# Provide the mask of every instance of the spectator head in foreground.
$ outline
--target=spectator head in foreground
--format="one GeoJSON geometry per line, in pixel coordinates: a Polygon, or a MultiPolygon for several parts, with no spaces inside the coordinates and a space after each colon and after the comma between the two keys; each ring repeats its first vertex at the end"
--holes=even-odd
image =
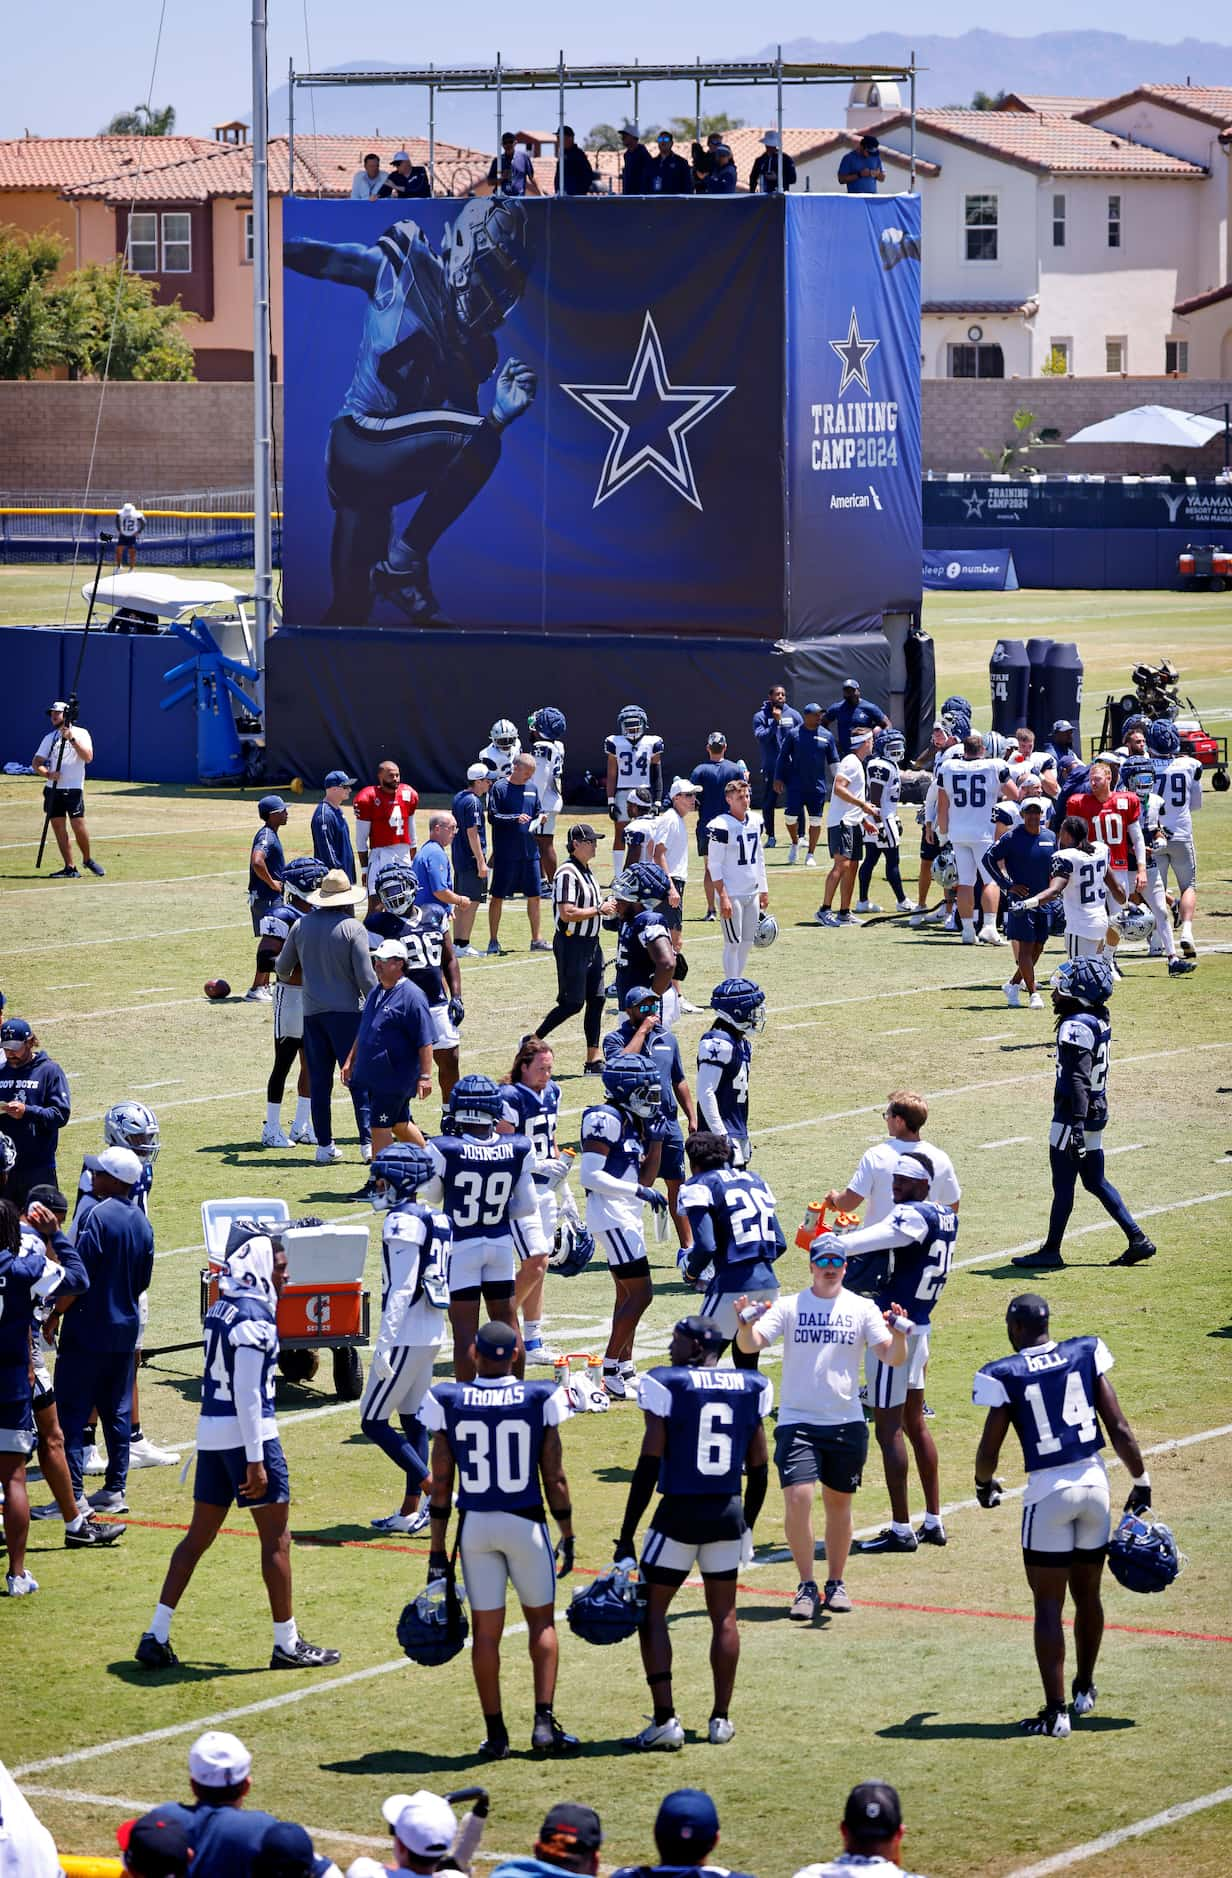
{"type": "Polygon", "coordinates": [[[173,1811],[156,1808],[135,1819],[124,1823],[117,1831],[116,1837],[121,1850],[123,1870],[140,1878],[181,1878],[189,1872],[192,1855],[185,1827],[173,1811]]]}
{"type": "Polygon", "coordinates": [[[592,1875],[598,1872],[600,1850],[603,1838],[599,1816],[591,1807],[564,1801],[553,1806],[546,1815],[534,1846],[534,1856],[541,1861],[568,1871],[592,1875]]]}
{"type": "Polygon", "coordinates": [[[902,1811],[897,1790],[886,1782],[866,1781],[854,1787],[847,1798],[841,1826],[845,1849],[848,1854],[866,1858],[880,1857],[897,1864],[903,1837],[902,1811]]]}
{"type": "Polygon", "coordinates": [[[384,1801],[382,1814],[392,1833],[398,1868],[425,1874],[433,1873],[450,1851],[457,1836],[458,1822],[452,1807],[445,1799],[428,1790],[419,1790],[413,1794],[397,1794],[384,1801]]]}
{"type": "Polygon", "coordinates": [[[251,1878],[315,1878],[333,1868],[328,1860],[316,1854],[312,1839],[304,1827],[293,1821],[278,1821],[265,1831],[250,1867],[251,1878]]]}
{"type": "Polygon", "coordinates": [[[654,1836],[662,1863],[675,1866],[697,1866],[702,1864],[719,1839],[719,1817],[714,1802],[708,1793],[698,1789],[686,1788],[667,1794],[660,1805],[654,1826],[654,1836]]]}
{"type": "Polygon", "coordinates": [[[237,1736],[221,1730],[207,1730],[193,1743],[188,1756],[189,1781],[198,1800],[209,1805],[219,1806],[226,1805],[238,1806],[250,1788],[251,1754],[237,1736]]]}

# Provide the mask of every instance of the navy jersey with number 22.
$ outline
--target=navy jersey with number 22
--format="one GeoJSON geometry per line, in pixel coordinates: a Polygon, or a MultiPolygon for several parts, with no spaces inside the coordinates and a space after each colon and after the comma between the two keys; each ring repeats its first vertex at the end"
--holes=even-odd
{"type": "Polygon", "coordinates": [[[1026,1471],[1031,1473],[1088,1460],[1105,1444],[1095,1409],[1098,1378],[1112,1367],[1112,1356],[1100,1337],[1084,1336],[1028,1348],[985,1365],[976,1375],[972,1397],[977,1406],[1007,1407],[1022,1446],[1026,1471]]]}
{"type": "Polygon", "coordinates": [[[666,1445],[660,1464],[658,1487],[663,1496],[696,1495],[733,1495],[740,1491],[746,1454],[758,1426],[772,1405],[772,1382],[756,1371],[708,1367],[654,1367],[642,1379],[638,1401],[644,1411],[660,1416],[666,1424],[666,1445]]]}

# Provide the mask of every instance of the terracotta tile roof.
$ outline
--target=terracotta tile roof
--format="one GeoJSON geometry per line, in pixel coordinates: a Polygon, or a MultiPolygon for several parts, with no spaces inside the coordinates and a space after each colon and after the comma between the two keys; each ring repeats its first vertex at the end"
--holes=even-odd
{"type": "MultiPolygon", "coordinates": [[[[249,197],[252,189],[252,147],[208,143],[192,153],[142,172],[138,192],[141,201],[203,201],[218,197],[249,197]]],[[[346,197],[365,150],[375,141],[385,155],[404,147],[415,163],[428,164],[428,139],[414,136],[375,139],[362,133],[356,136],[296,136],[294,153],[296,190],[298,194],[346,197]]],[[[486,175],[490,156],[437,140],[435,148],[437,189],[440,193],[460,194],[486,175]]],[[[133,195],[133,171],[123,171],[66,187],[61,192],[68,200],[93,199],[121,203],[133,195]]],[[[290,186],[290,156],[287,136],[271,138],[268,155],[271,194],[286,195],[290,186]]]]}
{"type": "Polygon", "coordinates": [[[1175,304],[1172,311],[1179,315],[1187,315],[1227,300],[1232,300],[1232,281],[1222,286],[1191,297],[1175,304]]]}
{"type": "Polygon", "coordinates": [[[1232,87],[1212,87],[1145,84],[1110,99],[1090,102],[1080,115],[1088,119],[1103,116],[1134,101],[1155,102],[1175,109],[1221,129],[1232,129],[1232,87]]]}
{"type": "Polygon", "coordinates": [[[1003,109],[1051,115],[1076,116],[1089,107],[1098,106],[1101,102],[1097,97],[1026,94],[1011,92],[1004,96],[1003,109]]]}
{"type": "MultiPolygon", "coordinates": [[[[983,112],[967,109],[921,111],[917,115],[918,130],[1039,174],[1085,174],[1174,177],[1180,179],[1200,179],[1208,173],[1204,167],[1063,115],[1032,115],[1017,111],[983,112]]],[[[909,114],[900,111],[883,119],[875,128],[880,136],[910,124],[909,114]]]]}
{"type": "Polygon", "coordinates": [[[59,189],[109,176],[117,176],[160,167],[170,161],[183,161],[209,154],[218,147],[211,140],[188,136],[147,137],[94,136],[90,137],[36,137],[0,139],[0,189],[59,189]]]}

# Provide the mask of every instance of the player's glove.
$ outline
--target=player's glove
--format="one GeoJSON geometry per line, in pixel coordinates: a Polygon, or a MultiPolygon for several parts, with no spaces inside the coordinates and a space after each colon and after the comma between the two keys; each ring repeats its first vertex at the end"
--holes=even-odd
{"type": "Polygon", "coordinates": [[[1149,1481],[1142,1484],[1133,1486],[1125,1503],[1124,1512],[1135,1515],[1139,1515],[1150,1510],[1152,1503],[1151,1487],[1149,1481]]]}
{"type": "Polygon", "coordinates": [[[1019,910],[1036,910],[1039,905],[1039,895],[1033,895],[1023,898],[1018,904],[1019,910]]]}
{"type": "Polygon", "coordinates": [[[1085,1157],[1087,1153],[1084,1129],[1080,1126],[1071,1126],[1067,1147],[1067,1151],[1074,1160],[1080,1163],[1085,1157]]]}
{"type": "Polygon", "coordinates": [[[562,1536],[554,1549],[554,1556],[557,1562],[556,1577],[561,1579],[570,1574],[574,1568],[575,1552],[575,1539],[573,1535],[562,1536]]]}
{"type": "Polygon", "coordinates": [[[755,1546],[753,1533],[751,1529],[747,1527],[741,1536],[740,1566],[747,1566],[753,1562],[755,1554],[755,1546]]]}
{"type": "Polygon", "coordinates": [[[454,996],[449,999],[447,1012],[450,1023],[455,1027],[461,1026],[465,1017],[465,1009],[462,997],[454,996]]]}
{"type": "Polygon", "coordinates": [[[497,428],[502,430],[528,410],[536,395],[537,381],[536,374],[519,360],[512,358],[503,366],[498,379],[492,407],[492,419],[497,428]]]}
{"type": "Polygon", "coordinates": [[[989,1510],[1000,1504],[1003,1496],[1003,1484],[995,1477],[985,1482],[976,1481],[975,1488],[977,1501],[981,1507],[989,1510]]]}
{"type": "Polygon", "coordinates": [[[616,802],[614,798],[609,798],[607,804],[607,812],[610,819],[614,822],[619,821],[619,816],[616,802]]]}
{"type": "Polygon", "coordinates": [[[639,1186],[636,1191],[639,1199],[643,1204],[650,1207],[654,1213],[660,1213],[666,1211],[668,1202],[665,1195],[652,1188],[644,1186],[639,1186]]]}

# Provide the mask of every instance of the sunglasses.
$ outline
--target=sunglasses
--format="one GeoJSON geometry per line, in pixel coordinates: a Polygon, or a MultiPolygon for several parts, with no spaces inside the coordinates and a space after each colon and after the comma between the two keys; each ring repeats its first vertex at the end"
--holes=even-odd
{"type": "Polygon", "coordinates": [[[831,1252],[814,1253],[810,1261],[813,1266],[824,1269],[839,1269],[846,1265],[847,1260],[844,1254],[831,1252]]]}

